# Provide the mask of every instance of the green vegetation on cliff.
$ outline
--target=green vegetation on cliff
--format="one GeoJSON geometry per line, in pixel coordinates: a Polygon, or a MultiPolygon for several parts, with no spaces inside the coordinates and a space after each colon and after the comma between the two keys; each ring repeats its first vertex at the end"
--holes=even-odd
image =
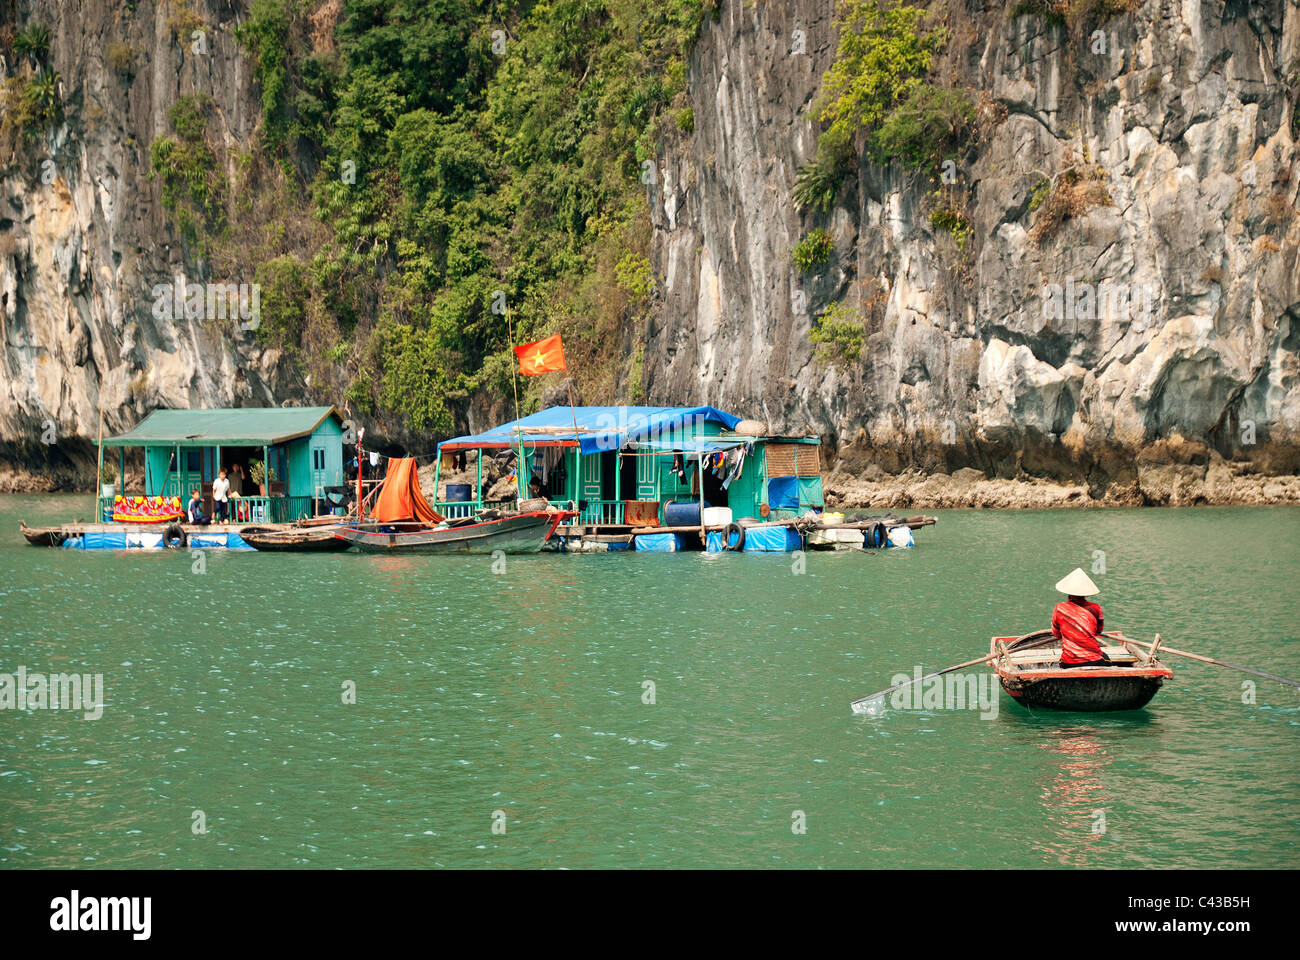
{"type": "Polygon", "coordinates": [[[826,211],[833,204],[840,183],[852,167],[859,145],[873,162],[884,164],[897,159],[912,167],[934,167],[961,146],[975,119],[975,108],[965,92],[936,85],[928,79],[936,56],[948,42],[948,29],[930,23],[931,14],[923,7],[884,4],[873,0],[842,0],[838,9],[839,42],[833,64],[825,74],[816,114],[826,128],[819,137],[815,159],[799,172],[794,198],[800,206],[826,211]]]}
{"type": "Polygon", "coordinates": [[[184,235],[225,270],[254,274],[262,289],[261,339],[295,357],[318,391],[332,390],[362,411],[396,416],[409,430],[446,432],[456,427],[472,394],[510,397],[510,323],[516,344],[560,331],[575,375],[588,399],[635,395],[640,389],[639,330],[648,318],[650,292],[648,187],[658,146],[667,137],[690,136],[685,59],[713,0],[669,0],[648,7],[637,0],[555,0],[512,6],[488,0],[334,0],[254,0],[235,35],[252,64],[263,111],[257,141],[238,161],[245,180],[224,193],[197,101],[172,111],[173,130],[151,146],[151,165],[184,235]],[[223,201],[229,210],[229,224],[212,207],[223,201]]]}

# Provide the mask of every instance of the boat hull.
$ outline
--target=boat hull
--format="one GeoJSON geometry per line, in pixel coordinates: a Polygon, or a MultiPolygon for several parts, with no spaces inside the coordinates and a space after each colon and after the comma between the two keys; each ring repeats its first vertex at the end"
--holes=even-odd
{"type": "Polygon", "coordinates": [[[27,527],[24,522],[20,526],[20,531],[29,544],[37,546],[45,546],[56,547],[61,546],[67,536],[61,528],[47,527],[37,528],[27,527]]]}
{"type": "Polygon", "coordinates": [[[281,530],[248,527],[241,530],[240,535],[244,542],[261,552],[335,552],[348,549],[350,543],[335,536],[336,526],[319,526],[311,528],[297,528],[281,530]]]}
{"type": "Polygon", "coordinates": [[[408,531],[376,524],[364,526],[343,526],[336,531],[336,536],[358,551],[375,553],[418,554],[490,554],[500,552],[511,554],[537,553],[566,514],[533,512],[444,529],[424,529],[408,531]]]}
{"type": "Polygon", "coordinates": [[[1060,641],[1047,644],[1024,644],[1025,639],[1044,636],[1045,632],[1023,638],[994,637],[990,652],[996,656],[993,666],[1002,687],[1013,700],[1025,708],[1080,712],[1104,712],[1142,709],[1151,701],[1166,679],[1172,678],[1172,671],[1157,660],[1143,660],[1123,634],[1104,634],[1103,649],[1115,664],[1092,667],[1060,667],[1060,641]]]}
{"type": "MultiPolygon", "coordinates": [[[[1163,682],[1162,677],[1132,676],[1128,677],[1064,678],[1045,678],[1026,682],[1001,678],[1001,686],[1016,702],[1027,708],[1049,709],[1062,711],[1095,712],[1133,710],[1140,709],[1148,704],[1159,690],[1163,682]]],[[[1076,673],[1085,668],[1075,668],[1071,671],[1076,673]]]]}

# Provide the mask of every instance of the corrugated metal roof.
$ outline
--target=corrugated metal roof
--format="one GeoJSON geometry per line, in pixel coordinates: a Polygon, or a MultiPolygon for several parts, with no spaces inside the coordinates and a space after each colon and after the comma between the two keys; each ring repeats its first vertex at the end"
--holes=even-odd
{"type": "Polygon", "coordinates": [[[103,441],[104,447],[159,445],[199,446],[255,446],[275,444],[310,434],[329,416],[343,420],[334,406],[312,407],[230,408],[187,410],[156,410],[130,431],[103,441]]]}
{"type": "Polygon", "coordinates": [[[709,406],[691,407],[607,406],[576,407],[556,406],[493,428],[481,434],[458,437],[440,443],[439,448],[457,449],[515,445],[521,435],[525,444],[536,443],[579,442],[584,454],[618,449],[627,440],[649,439],[705,421],[717,422],[730,431],[738,424],[741,418],[709,406]]]}

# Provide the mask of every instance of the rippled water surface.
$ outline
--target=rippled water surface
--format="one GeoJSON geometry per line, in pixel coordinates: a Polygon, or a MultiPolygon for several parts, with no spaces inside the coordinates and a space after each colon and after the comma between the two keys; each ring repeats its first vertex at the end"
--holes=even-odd
{"type": "Polygon", "coordinates": [[[791,556],[663,554],[510,557],[499,574],[489,559],[207,552],[201,574],[188,552],[91,553],[26,546],[15,527],[91,514],[88,497],[0,497],[0,671],[103,673],[106,696],[101,720],[66,712],[0,710],[0,867],[730,867],[1294,867],[1300,865],[1300,701],[1295,690],[1259,680],[1255,703],[1243,703],[1243,675],[1170,657],[1176,675],[1143,712],[1106,715],[1027,713],[1001,693],[995,718],[967,710],[887,711],[878,718],[852,715],[849,701],[888,685],[893,675],[980,657],[993,633],[1015,634],[1046,625],[1057,577],[1105,552],[1102,600],[1111,629],[1300,678],[1296,585],[1300,577],[1300,510],[1294,508],[943,513],[910,552],[809,554],[802,575],[791,556]],[[343,703],[345,684],[355,684],[356,704],[343,703]],[[208,832],[193,832],[199,810],[208,832]]]}

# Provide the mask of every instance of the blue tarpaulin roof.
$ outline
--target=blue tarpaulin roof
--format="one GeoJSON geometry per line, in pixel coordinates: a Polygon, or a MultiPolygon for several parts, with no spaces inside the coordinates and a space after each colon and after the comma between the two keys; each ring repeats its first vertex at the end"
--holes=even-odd
{"type": "Polygon", "coordinates": [[[617,450],[628,441],[659,440],[671,429],[680,430],[683,426],[713,421],[730,430],[742,419],[710,406],[690,407],[604,406],[577,407],[556,406],[478,434],[452,438],[439,445],[439,449],[467,449],[498,446],[517,446],[521,435],[526,447],[540,443],[571,443],[577,438],[583,454],[617,450]]]}

